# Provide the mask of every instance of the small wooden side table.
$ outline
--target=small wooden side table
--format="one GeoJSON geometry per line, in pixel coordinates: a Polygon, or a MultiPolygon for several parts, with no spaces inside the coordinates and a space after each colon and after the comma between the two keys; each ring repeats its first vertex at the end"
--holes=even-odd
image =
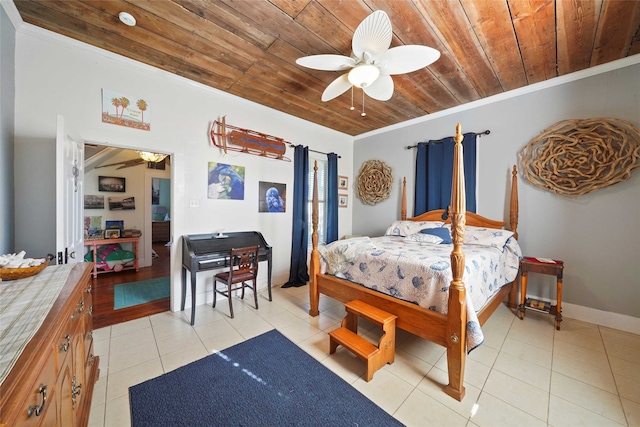
{"type": "Polygon", "coordinates": [[[97,266],[97,250],[99,246],[106,245],[124,243],[132,243],[132,251],[135,255],[133,266],[126,267],[122,270],[128,270],[135,269],[136,272],[139,271],[139,255],[138,251],[139,241],[139,237],[123,237],[115,239],[89,240],[84,240],[84,246],[88,246],[92,248],[93,254],[93,264],[94,266],[92,274],[94,279],[97,278],[98,274],[113,272],[110,270],[100,270],[97,266]]]}
{"type": "Polygon", "coordinates": [[[520,319],[524,319],[525,309],[532,309],[549,313],[555,315],[556,329],[560,331],[560,324],[562,320],[562,310],[561,306],[562,294],[562,286],[564,262],[557,260],[542,260],[538,258],[530,257],[524,257],[520,263],[521,300],[518,310],[520,319]],[[557,280],[557,306],[552,306],[548,303],[538,307],[533,307],[526,298],[528,274],[530,272],[556,276],[557,280]]]}

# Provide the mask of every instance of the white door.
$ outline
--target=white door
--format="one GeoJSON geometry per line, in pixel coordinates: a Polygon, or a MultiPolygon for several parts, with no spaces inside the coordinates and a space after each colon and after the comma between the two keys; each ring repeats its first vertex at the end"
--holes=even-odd
{"type": "Polygon", "coordinates": [[[84,152],[84,142],[70,134],[64,123],[64,118],[58,114],[57,119],[56,152],[56,241],[57,263],[61,264],[82,262],[84,250],[83,204],[84,152]]]}

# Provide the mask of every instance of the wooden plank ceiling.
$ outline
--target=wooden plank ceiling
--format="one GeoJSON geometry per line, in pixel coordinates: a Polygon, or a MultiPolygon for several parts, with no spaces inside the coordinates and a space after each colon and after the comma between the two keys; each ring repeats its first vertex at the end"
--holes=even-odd
{"type": "Polygon", "coordinates": [[[172,0],[107,0],[87,1],[15,0],[16,5],[24,21],[185,77],[195,81],[350,135],[360,134],[514,89],[640,53],[640,0],[257,0],[252,1],[172,0]],[[441,58],[430,66],[409,74],[394,76],[395,92],[391,100],[383,102],[365,98],[366,117],[361,117],[362,90],[354,90],[355,111],[350,111],[351,91],[328,102],[321,102],[322,91],[341,73],[306,69],[295,64],[297,57],[328,53],[350,55],[352,35],[358,24],[374,10],[384,10],[390,17],[393,30],[392,47],[407,44],[427,45],[440,50],[441,58]],[[135,27],[124,26],[117,17],[122,10],[130,13],[138,20],[135,27]]]}

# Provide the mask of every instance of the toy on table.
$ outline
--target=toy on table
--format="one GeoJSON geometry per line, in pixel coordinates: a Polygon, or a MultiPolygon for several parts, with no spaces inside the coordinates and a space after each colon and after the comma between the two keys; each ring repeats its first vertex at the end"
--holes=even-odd
{"type": "MultiPolygon", "coordinates": [[[[103,245],[98,248],[96,254],[96,264],[99,269],[118,272],[123,270],[127,266],[131,266],[135,259],[135,255],[132,251],[123,250],[120,244],[106,244],[108,245],[103,245]]],[[[89,251],[85,257],[85,261],[90,262],[94,262],[93,251],[89,251]]]]}

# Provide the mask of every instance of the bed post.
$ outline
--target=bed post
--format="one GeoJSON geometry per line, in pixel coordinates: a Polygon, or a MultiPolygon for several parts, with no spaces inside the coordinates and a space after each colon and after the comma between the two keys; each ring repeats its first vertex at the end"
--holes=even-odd
{"type": "Polygon", "coordinates": [[[514,165],[512,172],[512,177],[510,201],[510,229],[514,234],[515,239],[518,239],[518,235],[517,231],[519,211],[518,198],[517,170],[516,165],[514,165]]]}
{"type": "Polygon", "coordinates": [[[406,196],[406,177],[403,177],[402,193],[401,206],[401,220],[405,221],[407,218],[406,196]]]}
{"type": "MultiPolygon", "coordinates": [[[[518,240],[518,234],[517,229],[519,212],[518,195],[517,172],[517,168],[514,164],[512,172],[511,190],[510,199],[510,229],[514,234],[514,238],[518,240]]],[[[518,286],[520,275],[519,273],[511,284],[511,289],[508,295],[508,301],[507,305],[512,309],[517,309],[518,299],[518,286]]]]}
{"type": "Polygon", "coordinates": [[[310,259],[309,276],[309,288],[310,304],[309,315],[314,316],[318,316],[319,292],[317,284],[317,276],[320,270],[320,263],[318,249],[318,235],[317,231],[318,225],[318,216],[319,204],[318,200],[317,161],[314,161],[313,185],[312,208],[312,250],[310,259]]]}
{"type": "Polygon", "coordinates": [[[465,256],[462,250],[466,223],[466,198],[464,176],[463,154],[461,125],[457,124],[456,128],[451,203],[451,230],[453,245],[453,250],[451,254],[452,280],[449,290],[448,310],[447,355],[449,384],[445,387],[445,392],[459,401],[463,399],[465,392],[463,383],[466,360],[466,290],[462,279],[465,265],[465,256]]]}

